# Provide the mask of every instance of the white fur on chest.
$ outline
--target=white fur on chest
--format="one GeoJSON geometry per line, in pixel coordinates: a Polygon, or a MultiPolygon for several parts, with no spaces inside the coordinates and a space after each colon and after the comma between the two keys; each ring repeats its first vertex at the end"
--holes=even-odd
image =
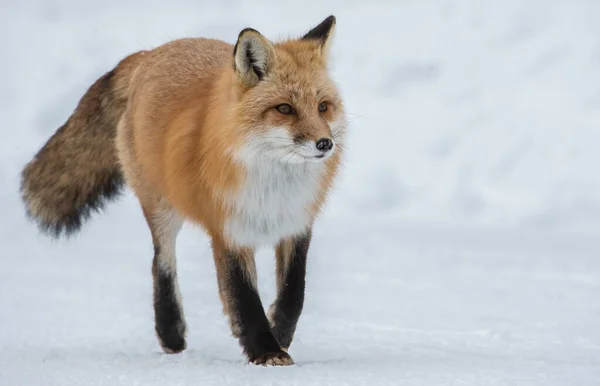
{"type": "Polygon", "coordinates": [[[248,165],[248,173],[243,186],[231,199],[231,203],[234,214],[225,224],[225,233],[228,238],[237,244],[243,246],[257,246],[267,244],[275,245],[280,239],[302,233],[307,230],[313,218],[312,207],[321,188],[321,178],[325,167],[324,163],[309,163],[291,164],[274,162],[270,160],[262,160],[248,165]]]}

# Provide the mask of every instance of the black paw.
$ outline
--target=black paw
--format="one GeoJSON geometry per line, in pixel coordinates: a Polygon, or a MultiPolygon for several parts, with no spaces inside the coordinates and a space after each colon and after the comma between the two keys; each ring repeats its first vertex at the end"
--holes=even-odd
{"type": "Polygon", "coordinates": [[[171,329],[162,330],[156,329],[156,333],[160,344],[164,352],[170,354],[180,353],[186,349],[185,328],[169,328],[171,329]]]}
{"type": "Polygon", "coordinates": [[[294,365],[294,362],[290,355],[283,351],[271,353],[266,353],[250,359],[250,362],[256,365],[271,366],[289,366],[294,365]]]}

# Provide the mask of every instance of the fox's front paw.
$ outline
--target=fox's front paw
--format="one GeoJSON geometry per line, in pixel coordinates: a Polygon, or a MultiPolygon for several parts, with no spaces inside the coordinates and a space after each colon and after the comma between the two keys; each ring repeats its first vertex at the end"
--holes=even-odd
{"type": "Polygon", "coordinates": [[[283,351],[279,351],[281,352],[269,353],[263,354],[257,357],[250,360],[250,362],[256,365],[271,366],[290,366],[294,364],[294,362],[290,355],[283,351]]]}

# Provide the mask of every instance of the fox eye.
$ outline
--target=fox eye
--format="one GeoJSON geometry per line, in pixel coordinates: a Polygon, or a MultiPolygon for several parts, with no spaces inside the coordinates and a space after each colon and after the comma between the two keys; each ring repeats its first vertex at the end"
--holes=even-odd
{"type": "Polygon", "coordinates": [[[276,110],[282,114],[287,115],[293,114],[295,113],[295,109],[290,105],[285,103],[284,104],[280,104],[276,106],[275,107],[276,110]]]}
{"type": "Polygon", "coordinates": [[[320,104],[319,102],[318,108],[319,112],[326,112],[328,110],[328,106],[327,102],[321,102],[320,104]]]}

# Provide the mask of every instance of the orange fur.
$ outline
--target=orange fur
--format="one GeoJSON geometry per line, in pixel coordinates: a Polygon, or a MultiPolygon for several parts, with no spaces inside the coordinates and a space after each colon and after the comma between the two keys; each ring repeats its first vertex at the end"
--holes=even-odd
{"type": "MultiPolygon", "coordinates": [[[[249,135],[274,127],[286,127],[292,135],[300,135],[312,141],[322,137],[331,137],[330,122],[343,116],[343,104],[335,86],[327,76],[325,55],[316,41],[290,40],[274,44],[275,58],[268,77],[253,87],[248,87],[238,76],[234,68],[233,46],[217,40],[198,38],[173,41],[146,53],[130,83],[128,100],[129,105],[119,126],[117,146],[125,175],[142,203],[163,198],[184,217],[203,226],[212,237],[228,242],[223,233],[224,222],[233,215],[225,198],[236,194],[247,175],[245,166],[235,159],[235,155],[245,143],[249,135]],[[283,115],[271,107],[281,103],[289,103],[299,111],[298,116],[283,115]],[[323,99],[330,104],[327,112],[319,113],[316,106],[323,99]]],[[[340,164],[341,151],[339,147],[332,157],[325,161],[327,170],[322,176],[321,188],[308,209],[315,218],[322,206],[340,164]]]]}

